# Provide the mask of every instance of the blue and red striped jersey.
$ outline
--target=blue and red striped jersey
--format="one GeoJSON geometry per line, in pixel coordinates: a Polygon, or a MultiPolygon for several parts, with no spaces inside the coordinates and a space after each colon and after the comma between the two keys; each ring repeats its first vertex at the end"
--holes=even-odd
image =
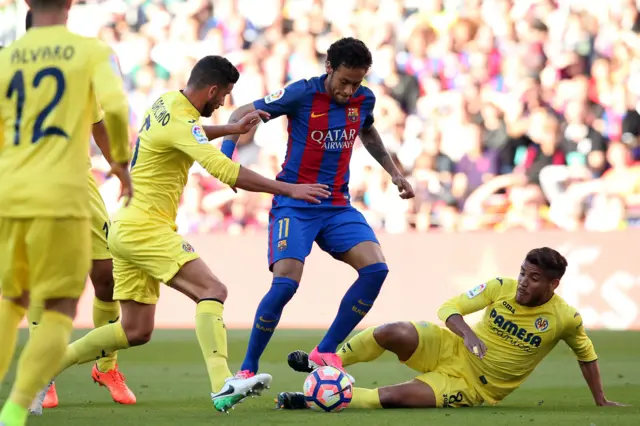
{"type": "MultiPolygon", "coordinates": [[[[368,87],[361,86],[346,104],[336,103],[325,89],[324,85],[327,75],[305,80],[297,81],[280,90],[254,102],[254,107],[270,113],[272,119],[284,115],[288,118],[288,140],[286,156],[277,179],[291,183],[320,183],[327,184],[332,194],[330,198],[323,201],[321,205],[329,205],[344,206],[349,204],[349,165],[354,145],[361,128],[370,128],[374,122],[373,112],[375,104],[375,96],[368,87]]],[[[278,199],[278,205],[301,206],[310,206],[307,202],[282,197],[278,199]]]]}

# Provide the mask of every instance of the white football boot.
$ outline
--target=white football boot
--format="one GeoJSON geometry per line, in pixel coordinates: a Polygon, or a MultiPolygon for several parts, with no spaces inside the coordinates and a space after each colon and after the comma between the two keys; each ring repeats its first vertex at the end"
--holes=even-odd
{"type": "Polygon", "coordinates": [[[43,388],[36,396],[29,408],[29,414],[37,416],[41,416],[43,412],[43,403],[46,396],[47,392],[53,381],[51,381],[48,385],[43,388]]]}
{"type": "Polygon", "coordinates": [[[226,380],[222,389],[216,393],[211,393],[211,399],[214,406],[217,411],[228,413],[227,412],[248,397],[253,397],[261,395],[262,391],[270,387],[272,380],[272,376],[268,374],[258,374],[249,378],[232,377],[226,380]]]}

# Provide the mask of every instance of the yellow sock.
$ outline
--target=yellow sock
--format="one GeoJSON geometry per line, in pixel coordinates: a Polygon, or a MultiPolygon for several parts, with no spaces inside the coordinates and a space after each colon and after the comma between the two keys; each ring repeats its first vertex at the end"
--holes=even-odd
{"type": "Polygon", "coordinates": [[[27,312],[27,316],[30,335],[36,330],[41,320],[42,315],[44,310],[44,302],[36,300],[32,300],[30,303],[29,308],[27,312]]]}
{"type": "Polygon", "coordinates": [[[376,327],[370,327],[356,335],[344,344],[337,354],[341,359],[345,367],[356,363],[373,361],[379,357],[384,353],[385,349],[380,346],[376,341],[374,337],[374,331],[376,327]]]}
{"type": "Polygon", "coordinates": [[[15,383],[8,400],[16,405],[27,409],[34,399],[36,395],[54,376],[68,344],[73,326],[71,317],[54,311],[44,310],[38,330],[29,340],[23,351],[18,363],[15,383]]]}
{"type": "Polygon", "coordinates": [[[204,357],[211,384],[212,392],[218,392],[223,386],[226,379],[232,376],[227,363],[227,340],[226,331],[222,316],[223,310],[223,306],[220,302],[207,300],[198,303],[196,309],[196,335],[204,357]]]}
{"type": "Polygon", "coordinates": [[[130,346],[125,333],[120,322],[116,322],[93,330],[82,338],[77,340],[68,346],[61,363],[59,370],[56,375],[74,365],[95,361],[117,350],[127,349],[130,346]]]}
{"type": "Polygon", "coordinates": [[[25,314],[25,309],[9,300],[4,299],[0,301],[0,347],[4,349],[0,353],[0,382],[1,384],[8,370],[14,355],[17,338],[19,324],[25,314]]]}
{"type": "Polygon", "coordinates": [[[383,408],[382,407],[379,396],[378,389],[369,389],[353,387],[353,393],[352,400],[348,408],[375,409],[383,408]]]}
{"type": "MultiPolygon", "coordinates": [[[[95,328],[97,328],[115,323],[119,320],[120,312],[120,305],[118,301],[110,302],[104,302],[94,297],[93,310],[93,320],[95,328]]],[[[105,357],[101,358],[97,361],[97,367],[102,372],[106,372],[112,370],[116,367],[117,359],[117,352],[115,351],[105,357]]]]}

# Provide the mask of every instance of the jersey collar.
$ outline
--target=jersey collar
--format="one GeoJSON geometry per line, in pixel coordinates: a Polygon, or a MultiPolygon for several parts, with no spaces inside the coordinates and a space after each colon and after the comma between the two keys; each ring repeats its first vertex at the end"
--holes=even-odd
{"type": "Polygon", "coordinates": [[[181,89],[179,92],[179,96],[177,98],[182,106],[185,108],[185,112],[186,112],[195,119],[199,119],[201,117],[200,113],[197,109],[189,100],[183,93],[181,89]]]}

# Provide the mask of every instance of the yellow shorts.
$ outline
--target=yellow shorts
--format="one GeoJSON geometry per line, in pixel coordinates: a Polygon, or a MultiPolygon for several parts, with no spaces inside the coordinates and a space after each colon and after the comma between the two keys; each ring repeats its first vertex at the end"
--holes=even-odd
{"type": "Polygon", "coordinates": [[[466,362],[461,353],[465,349],[462,340],[449,331],[429,322],[412,322],[418,333],[419,337],[418,347],[414,353],[405,363],[409,367],[423,374],[415,378],[429,385],[434,391],[437,407],[457,407],[481,405],[484,401],[472,385],[472,381],[467,379],[468,375],[465,368],[466,362]]]}
{"type": "Polygon", "coordinates": [[[86,278],[91,266],[90,252],[89,219],[47,218],[17,219],[0,217],[0,288],[4,296],[10,298],[19,298],[24,291],[29,291],[32,299],[43,300],[62,298],[79,298],[83,292],[86,278]]]}
{"type": "Polygon", "coordinates": [[[89,188],[91,220],[91,244],[92,254],[91,259],[96,260],[100,260],[111,259],[111,255],[109,251],[107,240],[110,226],[110,220],[103,200],[99,192],[97,184],[91,171],[89,169],[89,188]]]}
{"type": "Polygon", "coordinates": [[[180,269],[184,264],[199,257],[191,245],[187,242],[168,225],[132,222],[115,221],[112,225],[108,240],[113,260],[113,271],[115,284],[113,300],[131,300],[145,304],[156,304],[159,298],[160,290],[160,282],[167,283],[180,269]]]}

